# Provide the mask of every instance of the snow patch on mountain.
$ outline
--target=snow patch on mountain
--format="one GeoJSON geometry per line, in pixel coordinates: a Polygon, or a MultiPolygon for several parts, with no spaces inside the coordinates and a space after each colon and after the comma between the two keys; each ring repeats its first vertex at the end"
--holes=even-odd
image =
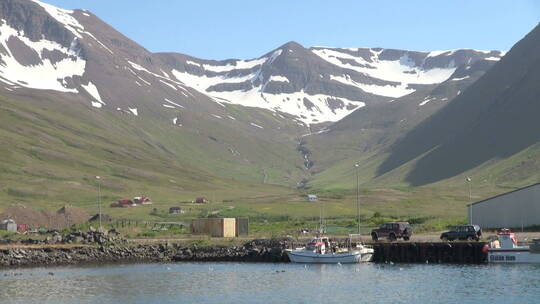
{"type": "Polygon", "coordinates": [[[145,68],[140,65],[129,60],[126,61],[135,69],[141,71],[143,71],[150,74],[155,74],[151,72],[145,68]]]}
{"type": "Polygon", "coordinates": [[[251,122],[250,125],[255,127],[258,128],[263,129],[265,128],[257,124],[251,122]]]}
{"type": "MultiPolygon", "coordinates": [[[[164,71],[160,70],[165,76],[152,72],[146,68],[136,63],[126,59],[126,60],[135,70],[144,72],[150,76],[155,77],[161,83],[174,90],[179,92],[186,98],[190,96],[193,97],[193,95],[184,87],[185,83],[183,82],[177,77],[174,79],[168,74],[164,71]]],[[[140,80],[149,86],[152,86],[152,84],[144,79],[139,75],[128,67],[124,67],[128,70],[133,74],[140,80]]]]}
{"type": "Polygon", "coordinates": [[[90,32],[86,32],[86,31],[83,33],[89,36],[95,40],[100,46],[106,50],[112,55],[114,55],[114,52],[99,40],[92,34],[90,32]]]}
{"type": "Polygon", "coordinates": [[[449,79],[452,81],[459,81],[470,78],[470,77],[468,74],[467,76],[456,78],[449,79]]]}
{"type": "Polygon", "coordinates": [[[281,82],[285,82],[289,83],[290,82],[289,79],[283,76],[279,75],[274,75],[270,76],[270,77],[268,81],[281,82]]]}
{"type": "Polygon", "coordinates": [[[21,86],[34,89],[51,90],[63,92],[79,93],[75,88],[68,88],[65,79],[83,75],[85,71],[86,61],[80,57],[75,49],[78,41],[74,40],[71,48],[67,48],[55,42],[44,39],[37,41],[32,41],[25,36],[24,31],[15,29],[9,26],[3,18],[0,22],[0,45],[6,50],[7,54],[0,53],[0,81],[13,85],[17,84],[21,86]],[[16,54],[8,47],[8,40],[11,38],[17,39],[27,47],[35,52],[40,62],[29,65],[25,65],[21,63],[16,59],[16,54]],[[54,63],[43,55],[44,51],[58,51],[66,57],[54,63]]]}
{"type": "Polygon", "coordinates": [[[291,93],[267,93],[264,88],[271,82],[291,83],[287,77],[280,75],[268,75],[268,79],[264,80],[262,70],[263,66],[270,65],[282,54],[283,50],[279,49],[269,55],[257,59],[244,61],[240,60],[224,65],[217,65],[199,64],[192,61],[185,61],[191,65],[198,65],[211,72],[204,74],[192,74],[186,71],[181,71],[174,69],[171,72],[178,81],[210,97],[219,104],[226,103],[237,104],[249,107],[255,107],[288,113],[295,116],[304,123],[314,123],[326,121],[336,121],[342,118],[355,109],[362,107],[366,104],[359,100],[350,100],[345,98],[322,94],[309,94],[302,91],[291,93]],[[244,89],[215,89],[217,85],[223,86],[244,87],[244,89]],[[253,69],[260,65],[260,69],[253,69]]]}
{"type": "Polygon", "coordinates": [[[436,98],[429,96],[427,96],[419,105],[419,106],[423,106],[431,101],[435,100],[436,98]]]}
{"type": "Polygon", "coordinates": [[[165,101],[170,104],[180,108],[184,108],[185,107],[181,105],[166,98],[164,98],[165,101]]]}
{"type": "Polygon", "coordinates": [[[175,86],[163,80],[159,79],[160,82],[176,91],[178,90],[175,86]]]}
{"type": "Polygon", "coordinates": [[[366,92],[371,93],[377,95],[391,97],[400,97],[411,93],[415,91],[414,89],[408,87],[406,83],[401,83],[398,85],[385,85],[383,86],[379,85],[359,83],[351,79],[350,75],[344,74],[345,75],[338,76],[330,75],[330,79],[337,81],[344,84],[354,86],[359,88],[366,92]]]}
{"type": "Polygon", "coordinates": [[[198,63],[188,60],[187,59],[186,64],[197,66],[200,67],[202,66],[198,63]]]}
{"type": "Polygon", "coordinates": [[[414,66],[414,64],[406,54],[400,57],[399,60],[383,60],[378,58],[382,51],[371,50],[372,53],[371,62],[370,62],[359,56],[358,57],[338,50],[339,49],[313,49],[312,52],[327,61],[337,66],[355,71],[383,80],[394,82],[399,82],[404,85],[415,84],[438,84],[448,79],[455,71],[456,67],[451,65],[445,68],[435,68],[424,70],[423,68],[414,66]],[[348,62],[345,62],[339,59],[349,60],[356,63],[354,65],[348,62]]]}
{"type": "Polygon", "coordinates": [[[86,91],[97,101],[101,104],[106,105],[102,100],[98,90],[96,86],[91,82],[89,82],[88,85],[81,85],[85,91],[86,91]]]}
{"type": "Polygon", "coordinates": [[[244,61],[245,60],[238,60],[233,63],[234,64],[221,65],[217,65],[203,64],[202,67],[206,70],[214,72],[227,72],[238,69],[250,69],[254,67],[262,64],[266,62],[267,58],[262,57],[264,58],[262,58],[257,59],[244,61]]]}
{"type": "Polygon", "coordinates": [[[435,57],[443,55],[445,56],[449,56],[455,53],[456,50],[438,50],[434,51],[430,51],[427,56],[428,57],[435,57]]]}
{"type": "Polygon", "coordinates": [[[42,2],[37,0],[30,0],[44,8],[47,13],[52,17],[65,26],[65,28],[72,32],[77,38],[82,38],[80,32],[84,32],[84,27],[72,16],[73,12],[72,10],[61,9],[51,5],[42,2]]]}
{"type": "Polygon", "coordinates": [[[151,86],[151,83],[149,82],[137,75],[136,77],[141,81],[147,85],[147,86],[151,86]]]}
{"type": "Polygon", "coordinates": [[[206,90],[210,87],[222,83],[241,83],[247,81],[252,81],[256,79],[257,73],[252,73],[247,75],[234,77],[229,77],[225,74],[211,77],[204,75],[199,76],[185,72],[181,72],[177,70],[173,70],[172,73],[178,80],[187,85],[201,92],[207,94],[206,90]]]}
{"type": "Polygon", "coordinates": [[[264,92],[263,88],[271,79],[265,83],[247,90],[221,91],[208,91],[211,86],[224,83],[231,84],[240,84],[246,81],[253,82],[261,76],[259,71],[242,76],[232,77],[228,77],[227,74],[211,77],[204,75],[200,76],[174,70],[171,72],[178,80],[204,94],[211,97],[216,101],[242,105],[250,107],[255,107],[268,109],[272,111],[279,111],[291,114],[296,116],[304,123],[314,123],[328,121],[336,121],[342,118],[357,108],[363,107],[365,103],[358,100],[351,100],[344,98],[321,94],[310,95],[301,90],[301,92],[273,94],[264,92]]]}
{"type": "Polygon", "coordinates": [[[136,108],[128,108],[131,113],[136,116],[138,116],[138,109],[136,108]]]}

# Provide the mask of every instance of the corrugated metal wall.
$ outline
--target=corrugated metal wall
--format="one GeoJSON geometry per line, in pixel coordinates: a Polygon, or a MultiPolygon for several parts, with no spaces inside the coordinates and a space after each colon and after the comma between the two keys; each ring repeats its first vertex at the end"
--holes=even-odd
{"type": "Polygon", "coordinates": [[[470,205],[468,209],[468,213],[469,223],[472,219],[472,224],[476,224],[483,228],[516,228],[540,225],[540,184],[536,184],[513,192],[508,193],[470,205]]]}

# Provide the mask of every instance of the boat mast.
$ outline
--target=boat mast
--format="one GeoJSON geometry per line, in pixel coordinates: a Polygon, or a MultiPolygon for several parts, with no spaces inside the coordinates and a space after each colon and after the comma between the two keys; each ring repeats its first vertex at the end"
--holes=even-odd
{"type": "Polygon", "coordinates": [[[322,232],[322,201],[319,200],[319,222],[318,233],[321,234],[322,232]]]}
{"type": "Polygon", "coordinates": [[[359,197],[359,177],[358,172],[359,164],[357,163],[355,163],[356,179],[356,193],[357,211],[357,234],[359,235],[361,234],[360,229],[360,216],[359,197]]]}
{"type": "Polygon", "coordinates": [[[324,233],[325,226],[324,213],[324,205],[322,200],[319,200],[320,213],[319,224],[319,233],[322,234],[324,233]]]}

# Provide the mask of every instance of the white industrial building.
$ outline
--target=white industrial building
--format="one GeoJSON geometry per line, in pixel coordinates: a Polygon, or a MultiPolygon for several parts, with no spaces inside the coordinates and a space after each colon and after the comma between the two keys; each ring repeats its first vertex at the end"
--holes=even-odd
{"type": "Polygon", "coordinates": [[[532,185],[509,192],[468,205],[468,213],[469,223],[476,224],[483,228],[518,228],[540,225],[540,182],[532,185]]]}

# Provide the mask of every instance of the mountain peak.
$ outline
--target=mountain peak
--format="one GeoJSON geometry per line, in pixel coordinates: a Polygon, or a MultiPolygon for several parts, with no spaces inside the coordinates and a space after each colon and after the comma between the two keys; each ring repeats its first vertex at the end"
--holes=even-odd
{"type": "Polygon", "coordinates": [[[305,47],[300,44],[294,41],[290,41],[280,46],[277,50],[289,51],[293,52],[302,50],[303,51],[307,50],[305,47]]]}

